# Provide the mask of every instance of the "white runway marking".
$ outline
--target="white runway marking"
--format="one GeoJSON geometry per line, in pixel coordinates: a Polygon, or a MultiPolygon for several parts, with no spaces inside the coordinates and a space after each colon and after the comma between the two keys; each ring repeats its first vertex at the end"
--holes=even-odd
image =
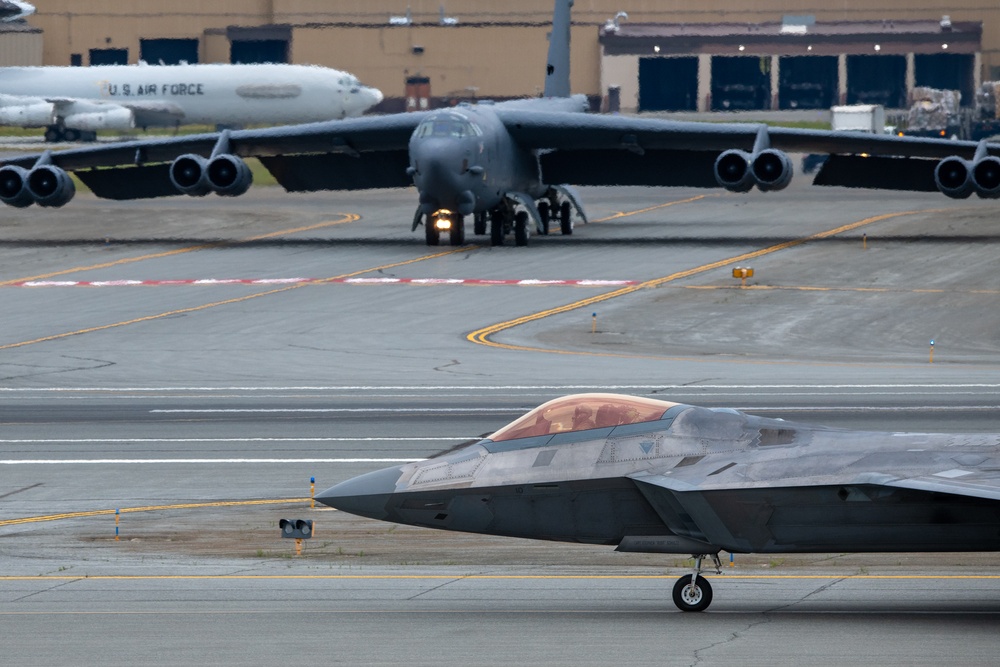
{"type": "Polygon", "coordinates": [[[388,464],[416,462],[426,460],[422,458],[162,458],[158,459],[14,459],[0,460],[0,465],[51,465],[68,464],[72,465],[89,464],[111,465],[154,464],[273,464],[306,463],[344,464],[353,463],[383,463],[388,464]]]}

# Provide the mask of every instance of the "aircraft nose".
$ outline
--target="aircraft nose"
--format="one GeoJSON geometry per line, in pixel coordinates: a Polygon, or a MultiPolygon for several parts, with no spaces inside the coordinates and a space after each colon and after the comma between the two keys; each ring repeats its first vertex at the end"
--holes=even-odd
{"type": "Polygon", "coordinates": [[[372,99],[372,106],[379,104],[384,99],[384,95],[379,89],[375,88],[367,88],[368,92],[372,99]]]}
{"type": "Polygon", "coordinates": [[[396,483],[399,479],[402,471],[399,465],[354,477],[338,484],[318,494],[315,499],[336,509],[353,514],[380,520],[384,520],[388,517],[387,505],[396,488],[396,483]]]}

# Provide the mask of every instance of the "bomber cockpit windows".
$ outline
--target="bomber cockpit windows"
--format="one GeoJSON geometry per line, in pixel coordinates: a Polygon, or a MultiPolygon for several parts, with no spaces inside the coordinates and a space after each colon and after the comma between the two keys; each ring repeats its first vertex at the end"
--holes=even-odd
{"type": "Polygon", "coordinates": [[[437,117],[424,120],[417,128],[415,134],[416,138],[435,137],[448,137],[459,138],[482,135],[480,130],[467,120],[453,117],[437,117]]]}
{"type": "Polygon", "coordinates": [[[582,394],[559,398],[542,405],[490,436],[490,440],[497,442],[521,438],[608,427],[659,420],[666,411],[677,404],[671,402],[611,394],[582,394]]]}

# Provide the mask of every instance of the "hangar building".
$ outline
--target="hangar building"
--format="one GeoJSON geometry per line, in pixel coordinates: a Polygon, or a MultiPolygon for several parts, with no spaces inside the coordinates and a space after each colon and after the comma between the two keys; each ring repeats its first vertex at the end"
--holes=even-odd
{"type": "MultiPolygon", "coordinates": [[[[596,103],[612,91],[623,110],[825,108],[834,103],[873,102],[905,107],[910,89],[919,85],[960,89],[966,102],[979,81],[1000,79],[1000,5],[993,0],[971,0],[948,11],[932,0],[877,0],[865,3],[852,0],[829,6],[781,0],[676,0],[576,0],[573,12],[571,80],[574,91],[588,94],[596,103]]],[[[433,0],[174,0],[168,4],[151,0],[33,0],[38,12],[23,25],[10,24],[0,31],[0,64],[86,65],[115,63],[240,62],[285,62],[318,64],[348,70],[385,92],[384,111],[446,104],[458,99],[532,96],[541,92],[552,0],[433,0]]]]}

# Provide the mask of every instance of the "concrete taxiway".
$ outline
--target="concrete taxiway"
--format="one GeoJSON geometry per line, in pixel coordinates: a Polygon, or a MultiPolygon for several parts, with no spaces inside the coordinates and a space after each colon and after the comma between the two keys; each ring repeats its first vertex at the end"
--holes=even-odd
{"type": "Polygon", "coordinates": [[[570,236],[532,237],[530,248],[492,247],[479,237],[463,248],[427,248],[410,229],[414,192],[291,196],[267,188],[232,201],[213,197],[113,204],[82,195],[63,210],[6,210],[0,225],[0,294],[5,312],[0,361],[0,614],[5,620],[0,649],[13,662],[272,664],[288,658],[375,664],[594,664],[618,660],[673,664],[838,664],[860,655],[888,664],[990,661],[1000,600],[993,554],[739,558],[721,575],[710,614],[675,613],[668,592],[684,559],[618,554],[610,550],[438,533],[366,521],[308,507],[310,476],[319,488],[395,461],[428,456],[493,430],[542,401],[572,391],[615,390],[853,428],[1000,432],[997,328],[996,203],[938,197],[824,190],[799,183],[774,195],[598,188],[583,191],[592,221],[570,236]],[[280,516],[314,517],[320,530],[300,558],[276,535],[280,516]],[[730,273],[737,264],[756,270],[744,288],[730,273]],[[115,509],[119,509],[121,540],[113,540],[115,509]]]}

